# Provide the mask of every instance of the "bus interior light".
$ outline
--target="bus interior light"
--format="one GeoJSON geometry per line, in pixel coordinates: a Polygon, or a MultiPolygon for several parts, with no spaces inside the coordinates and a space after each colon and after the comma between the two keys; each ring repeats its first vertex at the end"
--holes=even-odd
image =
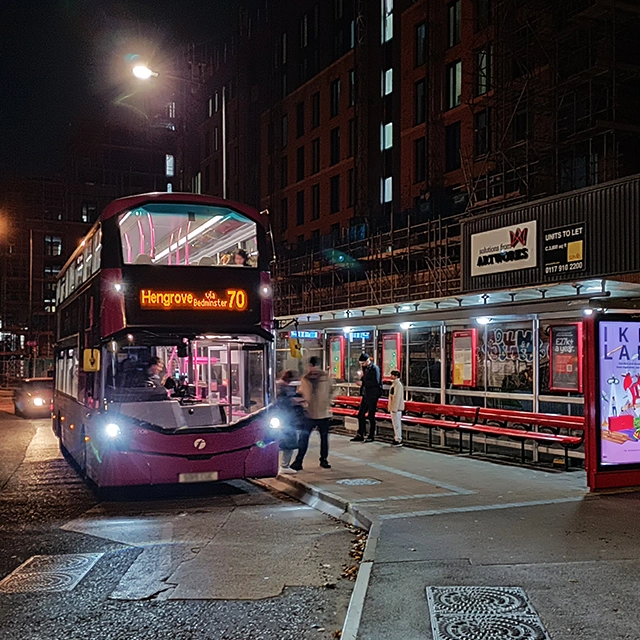
{"type": "Polygon", "coordinates": [[[110,438],[115,438],[119,436],[121,432],[119,425],[115,423],[108,423],[105,427],[105,434],[110,438]]]}

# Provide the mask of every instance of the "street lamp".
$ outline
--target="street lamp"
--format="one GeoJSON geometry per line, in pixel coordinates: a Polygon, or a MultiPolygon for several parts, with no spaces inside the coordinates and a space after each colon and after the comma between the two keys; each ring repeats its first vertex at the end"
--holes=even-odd
{"type": "Polygon", "coordinates": [[[133,74],[136,78],[146,80],[153,76],[158,76],[158,73],[154,72],[145,65],[137,65],[132,68],[133,74]]]}
{"type": "MultiPolygon", "coordinates": [[[[223,178],[222,182],[223,190],[223,199],[227,198],[227,157],[226,134],[226,96],[225,85],[222,88],[222,112],[221,116],[222,122],[222,168],[223,178]]],[[[150,69],[147,65],[135,65],[132,69],[133,76],[141,80],[147,80],[153,77],[159,76],[159,74],[150,69]]],[[[202,86],[203,83],[188,79],[178,77],[167,74],[162,74],[167,78],[178,81],[202,86]]],[[[185,101],[185,112],[186,110],[186,99],[185,101]]]]}

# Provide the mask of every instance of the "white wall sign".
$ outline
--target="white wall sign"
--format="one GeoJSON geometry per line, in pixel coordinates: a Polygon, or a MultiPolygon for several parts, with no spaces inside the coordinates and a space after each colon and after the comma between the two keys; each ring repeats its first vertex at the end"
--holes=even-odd
{"type": "Polygon", "coordinates": [[[471,277],[475,276],[528,268],[537,266],[537,221],[533,221],[471,235],[471,277]]]}

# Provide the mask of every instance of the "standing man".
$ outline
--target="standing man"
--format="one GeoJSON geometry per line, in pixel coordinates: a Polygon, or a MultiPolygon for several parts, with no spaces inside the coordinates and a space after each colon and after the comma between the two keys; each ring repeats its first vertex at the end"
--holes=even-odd
{"type": "Polygon", "coordinates": [[[362,375],[360,392],[361,396],[361,402],[358,415],[358,434],[350,441],[359,442],[365,441],[366,429],[366,417],[368,416],[370,426],[368,438],[366,438],[366,442],[372,442],[375,440],[376,428],[376,421],[375,416],[377,407],[377,403],[382,393],[382,379],[379,367],[372,362],[368,354],[362,353],[359,358],[362,368],[362,375]]]}
{"type": "Polygon", "coordinates": [[[304,399],[306,403],[306,423],[298,434],[298,451],[295,461],[290,465],[291,469],[298,471],[302,470],[302,463],[308,448],[308,443],[311,431],[317,427],[320,437],[320,467],[327,469],[332,468],[328,461],[329,445],[329,431],[331,411],[330,406],[332,395],[332,383],[327,373],[320,368],[320,359],[313,355],[309,361],[309,369],[306,375],[302,378],[299,388],[299,393],[304,399]]]}

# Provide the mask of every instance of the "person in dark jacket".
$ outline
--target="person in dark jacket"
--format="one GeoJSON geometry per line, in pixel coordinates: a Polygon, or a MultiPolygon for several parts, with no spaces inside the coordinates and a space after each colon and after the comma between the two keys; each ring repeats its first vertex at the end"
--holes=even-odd
{"type": "Polygon", "coordinates": [[[376,420],[375,416],[378,401],[382,393],[382,378],[380,370],[378,366],[374,364],[368,354],[364,353],[359,358],[362,368],[362,374],[360,391],[361,397],[361,402],[358,415],[358,432],[356,436],[350,440],[357,442],[365,441],[366,431],[366,422],[367,416],[369,421],[369,434],[365,442],[372,442],[375,440],[376,428],[376,420]]]}
{"type": "Polygon", "coordinates": [[[290,464],[293,454],[298,447],[298,435],[297,430],[301,427],[302,417],[302,405],[303,399],[297,395],[295,387],[292,383],[295,378],[295,371],[285,370],[276,384],[276,407],[281,417],[282,423],[279,445],[281,455],[280,474],[292,474],[297,472],[290,464]]]}

